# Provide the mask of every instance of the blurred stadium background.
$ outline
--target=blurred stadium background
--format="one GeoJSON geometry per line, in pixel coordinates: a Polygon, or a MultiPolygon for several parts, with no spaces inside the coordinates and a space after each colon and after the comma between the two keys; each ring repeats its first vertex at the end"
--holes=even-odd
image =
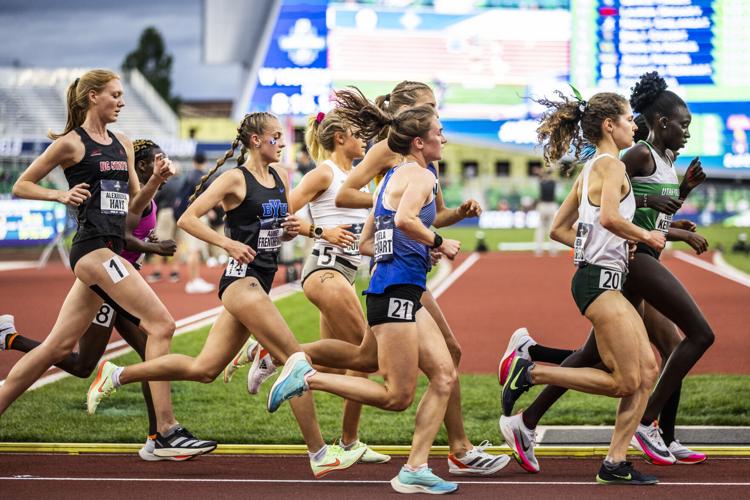
{"type": "MultiPolygon", "coordinates": [[[[263,109],[281,116],[288,129],[285,162],[294,181],[301,177],[299,165],[305,116],[331,108],[332,89],[355,84],[371,97],[388,92],[400,79],[427,81],[436,91],[448,142],[443,161],[444,192],[449,207],[470,196],[479,199],[486,212],[482,219],[462,223],[487,228],[528,228],[536,226],[537,170],[543,163],[535,139],[535,120],[540,110],[529,97],[545,96],[572,83],[587,96],[601,89],[616,89],[627,95],[633,82],[645,71],[658,70],[687,101],[693,113],[692,137],[676,164],[681,171],[699,154],[710,178],[682,207],[680,215],[704,225],[750,226],[750,31],[750,2],[742,0],[272,0],[195,0],[159,5],[198,24],[196,35],[186,42],[200,53],[202,72],[195,70],[193,86],[213,86],[216,80],[201,82],[207,66],[221,69],[232,91],[206,98],[166,94],[152,67],[123,71],[127,105],[115,127],[132,137],[152,137],[174,158],[188,162],[195,152],[204,152],[210,160],[227,150],[242,114],[263,109]]],[[[66,210],[54,204],[10,199],[10,188],[20,172],[48,145],[47,130],[61,128],[65,121],[65,88],[84,68],[26,64],[33,58],[20,43],[16,49],[7,44],[0,55],[0,246],[14,246],[47,243],[65,227],[66,210]]],[[[156,23],[149,33],[167,41],[164,51],[171,58],[169,42],[181,28],[179,23],[156,23]]],[[[120,56],[100,57],[98,65],[119,70],[132,47],[122,46],[120,56]]],[[[150,24],[149,3],[138,3],[139,24],[150,24]]],[[[174,63],[180,81],[192,76],[175,52],[174,63]]],[[[87,20],[71,14],[66,23],[80,31],[87,20]]],[[[12,0],[4,8],[5,25],[14,24],[12,0]]],[[[50,184],[65,185],[60,169],[48,177],[50,184]]],[[[82,0],[59,8],[85,7],[93,2],[82,0]]],[[[568,180],[558,184],[557,198],[564,197],[568,180]]]]}

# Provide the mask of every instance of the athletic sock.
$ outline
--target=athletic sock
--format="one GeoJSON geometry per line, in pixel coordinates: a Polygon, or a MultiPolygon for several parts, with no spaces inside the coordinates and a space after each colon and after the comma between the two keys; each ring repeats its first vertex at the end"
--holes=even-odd
{"type": "Polygon", "coordinates": [[[559,365],[570,355],[574,352],[573,350],[559,349],[543,346],[538,344],[534,344],[528,348],[529,355],[533,361],[537,361],[556,364],[559,365]]]}
{"type": "Polygon", "coordinates": [[[611,461],[609,458],[605,458],[603,462],[606,469],[610,471],[616,470],[623,462],[622,461],[618,462],[611,461]]]}
{"type": "Polygon", "coordinates": [[[15,340],[18,335],[18,333],[13,333],[15,334],[11,334],[6,338],[5,343],[5,349],[7,350],[12,349],[12,345],[14,340],[15,340]]]}
{"type": "Polygon", "coordinates": [[[121,387],[120,380],[120,375],[124,369],[124,367],[118,367],[113,373],[111,377],[112,381],[114,387],[117,388],[121,387]]]}
{"type": "Polygon", "coordinates": [[[311,460],[315,462],[319,462],[322,461],[326,454],[328,449],[328,445],[324,445],[321,449],[316,452],[312,452],[308,451],[308,454],[311,460]]]}
{"type": "Polygon", "coordinates": [[[410,466],[407,462],[404,466],[405,469],[410,472],[418,472],[423,469],[427,467],[427,463],[422,464],[418,466],[414,467],[410,466]]]}
{"type": "Polygon", "coordinates": [[[358,439],[356,439],[350,443],[348,444],[344,444],[343,440],[339,438],[339,446],[346,451],[348,451],[357,443],[358,439]]]}

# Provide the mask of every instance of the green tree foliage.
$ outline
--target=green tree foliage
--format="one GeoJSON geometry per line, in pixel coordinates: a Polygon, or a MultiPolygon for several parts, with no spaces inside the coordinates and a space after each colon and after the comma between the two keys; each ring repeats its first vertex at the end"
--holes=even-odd
{"type": "Polygon", "coordinates": [[[162,35],[154,26],[145,28],[140,37],[137,48],[128,54],[125,58],[122,67],[124,72],[134,69],[140,71],[162,97],[172,108],[176,109],[179,103],[179,99],[171,95],[171,73],[173,61],[172,55],[167,53],[165,44],[162,35]]]}

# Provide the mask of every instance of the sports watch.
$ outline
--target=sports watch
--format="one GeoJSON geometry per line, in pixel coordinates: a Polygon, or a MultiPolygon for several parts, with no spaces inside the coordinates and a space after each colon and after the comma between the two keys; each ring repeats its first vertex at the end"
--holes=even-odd
{"type": "Polygon", "coordinates": [[[313,232],[314,238],[321,239],[323,236],[324,229],[322,227],[318,226],[314,226],[313,232]]]}

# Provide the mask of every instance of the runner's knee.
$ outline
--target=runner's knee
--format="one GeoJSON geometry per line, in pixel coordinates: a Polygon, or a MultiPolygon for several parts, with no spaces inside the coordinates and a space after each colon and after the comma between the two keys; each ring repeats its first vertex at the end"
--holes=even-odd
{"type": "Polygon", "coordinates": [[[415,393],[415,387],[393,387],[388,391],[388,395],[384,407],[385,410],[394,411],[403,411],[411,406],[415,393]]]}
{"type": "Polygon", "coordinates": [[[451,367],[443,370],[431,376],[429,382],[431,388],[434,392],[443,397],[449,397],[452,391],[454,386],[457,382],[457,377],[455,368],[451,366],[451,367]]]}
{"type": "Polygon", "coordinates": [[[615,383],[615,395],[618,397],[625,397],[633,395],[641,386],[641,374],[637,371],[629,373],[623,373],[614,375],[615,383]]]}

